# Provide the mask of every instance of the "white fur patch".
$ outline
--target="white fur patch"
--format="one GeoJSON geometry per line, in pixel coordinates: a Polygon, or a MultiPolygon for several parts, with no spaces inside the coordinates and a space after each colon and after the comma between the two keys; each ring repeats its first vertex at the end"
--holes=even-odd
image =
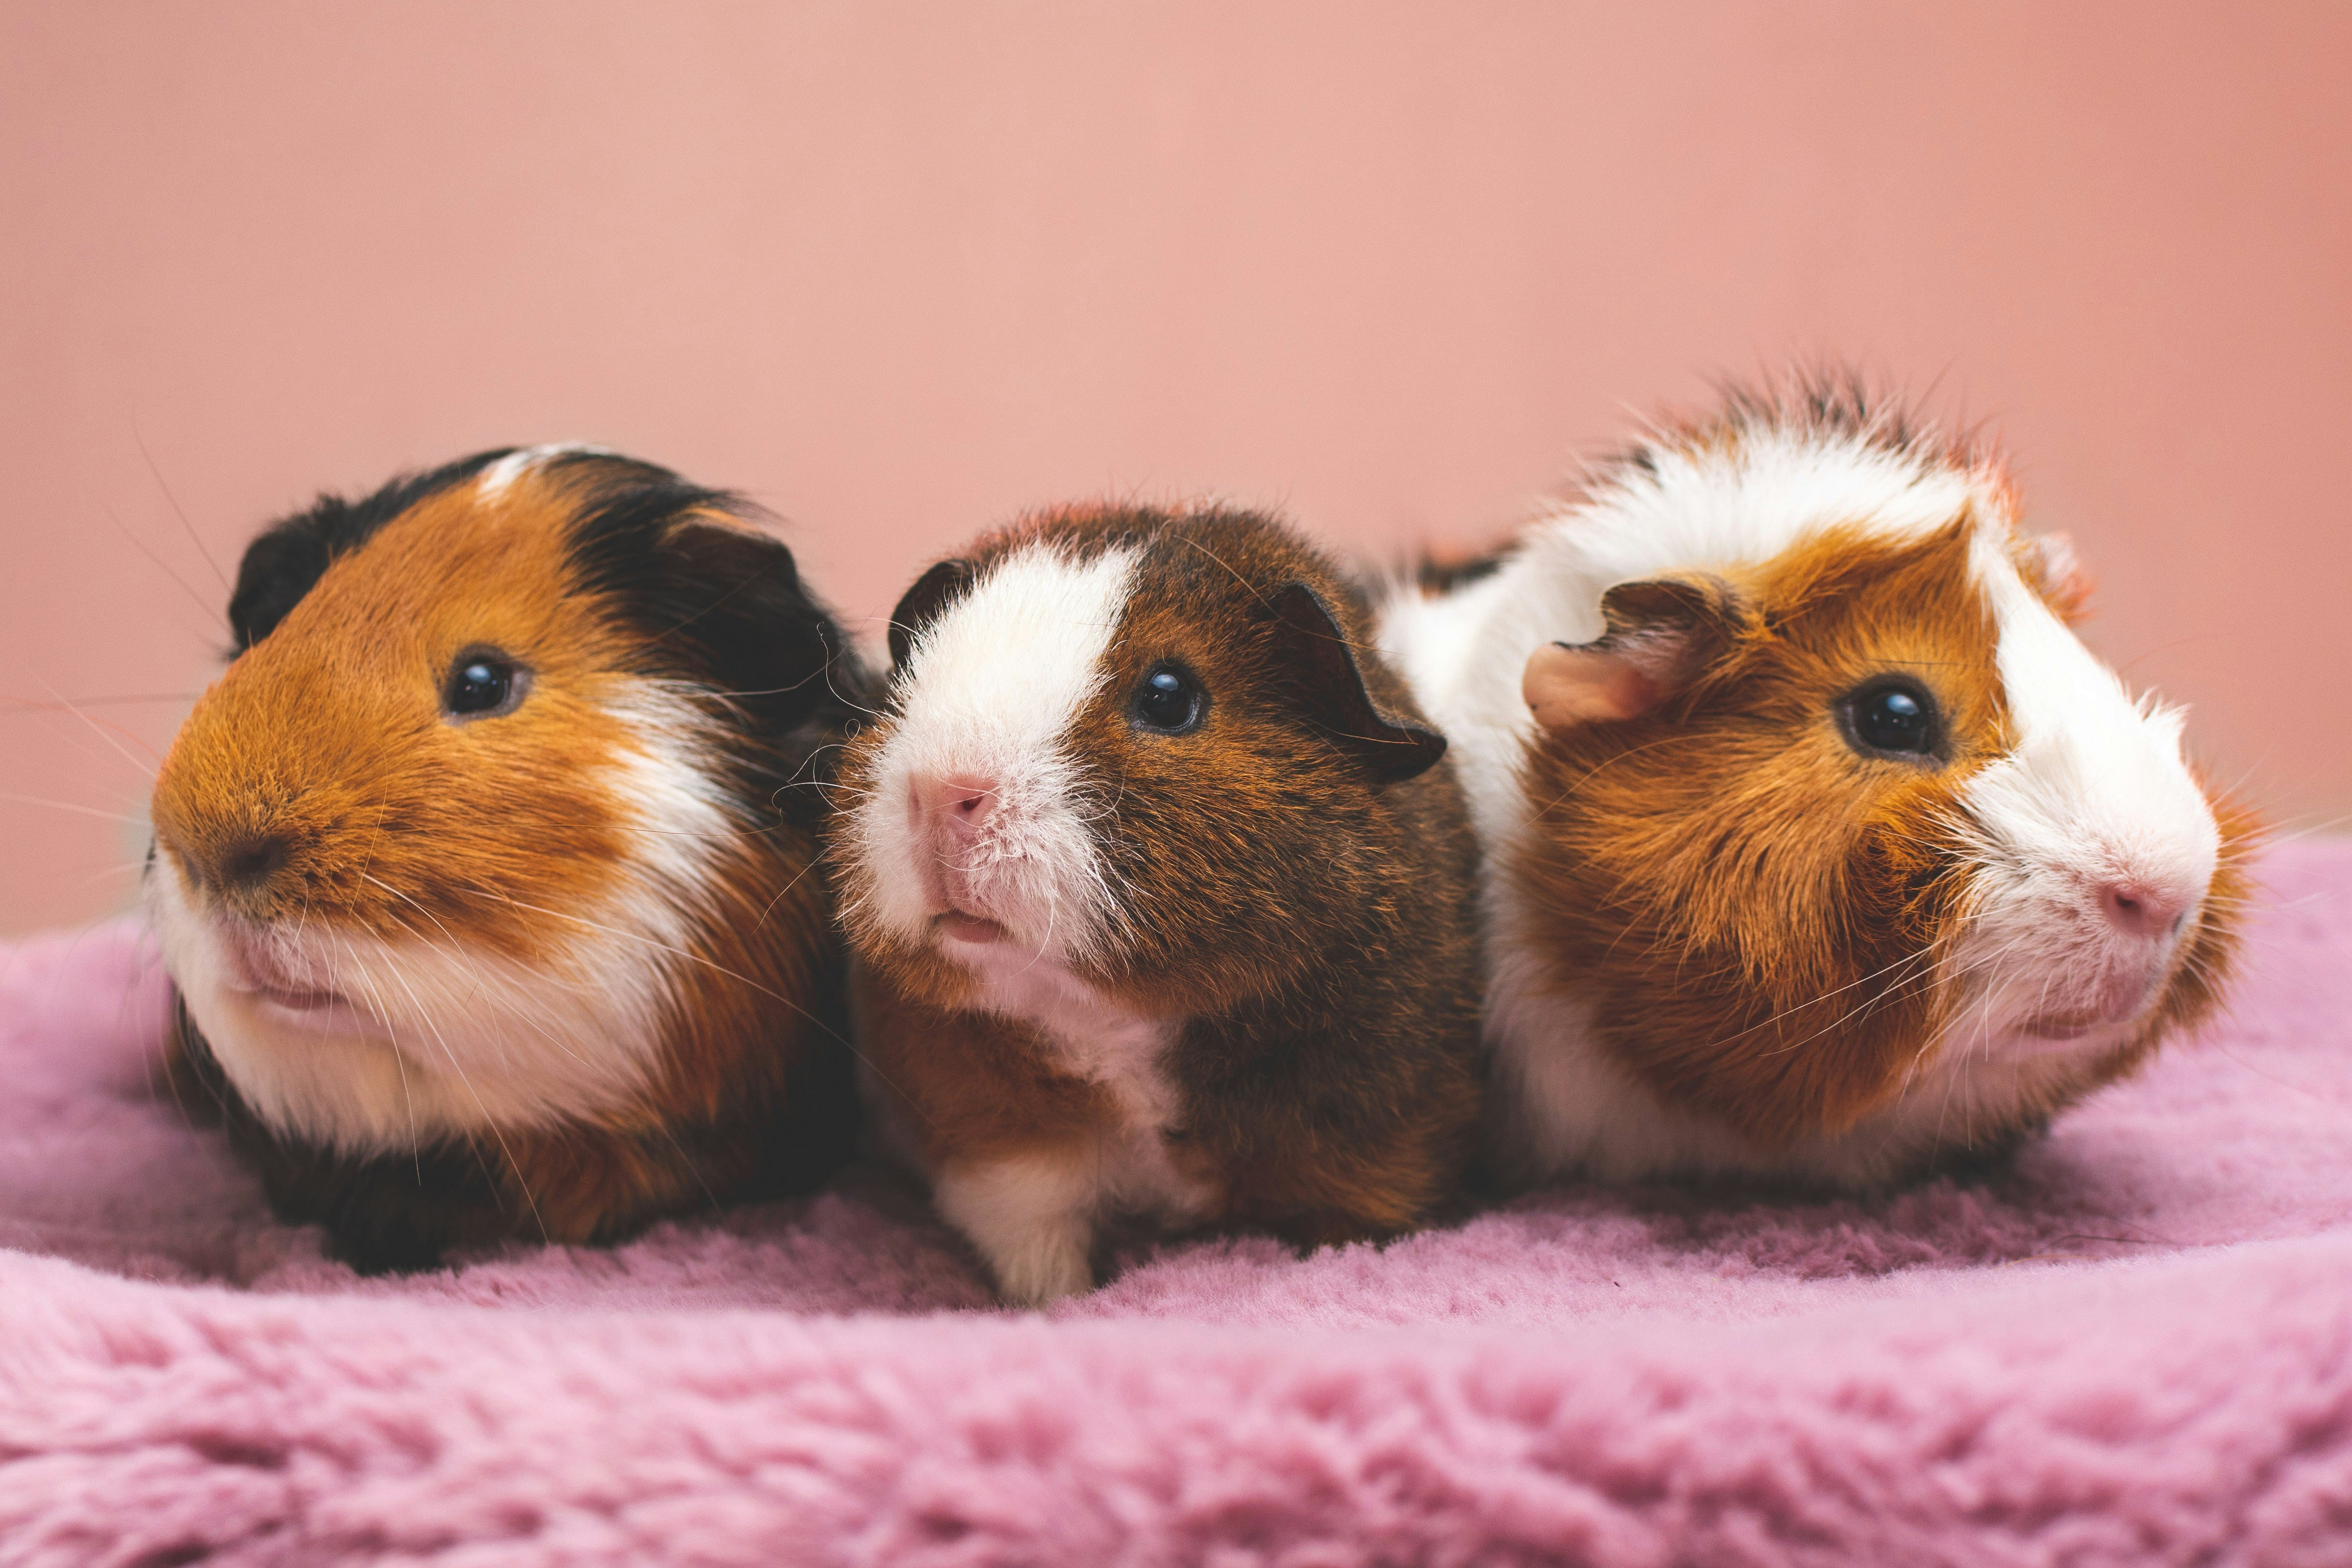
{"type": "Polygon", "coordinates": [[[478,500],[487,502],[499,499],[522,476],[554,458],[568,454],[583,454],[610,457],[618,456],[609,448],[586,442],[564,442],[541,445],[515,450],[483,468],[476,479],[478,500]]]}
{"type": "Polygon", "coordinates": [[[1083,562],[1045,545],[1007,556],[921,632],[896,684],[899,710],[872,770],[873,791],[851,816],[848,837],[865,870],[854,896],[858,915],[903,941],[927,942],[936,906],[935,844],[914,826],[912,792],[921,781],[969,775],[992,781],[994,797],[989,828],[951,866],[964,912],[998,921],[1028,952],[1066,958],[1087,952],[1118,914],[1089,822],[1103,809],[1091,796],[1095,785],[1065,744],[1066,731],[1105,679],[1101,662],[1120,619],[1136,554],[1114,550],[1083,562]]]}
{"type": "MultiPolygon", "coordinates": [[[[2051,1043],[2018,1031],[2036,1016],[2098,1010],[2126,993],[2138,992],[2152,1005],[2176,955],[2172,946],[2120,932],[2103,917],[2101,894],[2110,884],[2158,893],[2193,913],[2215,874],[2220,850],[2219,825],[2182,757],[2180,710],[2137,701],[2025,584],[1994,541],[1979,540],[1974,564],[2001,630],[1997,659],[2017,737],[2013,752],[1972,778],[1962,793],[1979,841],[1973,889],[1980,910],[1951,968],[1965,1001],[1955,1043],[1991,1058],[2046,1054],[2051,1043]]],[[[2077,1056],[2109,1049],[2134,1031],[2136,1016],[2116,1018],[2066,1044],[2077,1056]]]]}
{"type": "MultiPolygon", "coordinates": [[[[1624,468],[1577,504],[1555,510],[1530,540],[1530,550],[1564,555],[1580,576],[1606,585],[1679,571],[1770,561],[1824,528],[1847,525],[1893,542],[1918,539],[1948,525],[1972,504],[1983,515],[2000,514],[2001,492],[1992,471],[1956,468],[1915,453],[1895,451],[1854,437],[1752,426],[1731,448],[1654,447],[1653,473],[1624,468]]],[[[1601,631],[1596,600],[1588,612],[1592,637],[1601,631]]]]}
{"type": "Polygon", "coordinates": [[[614,795],[632,810],[636,832],[615,893],[596,908],[533,910],[526,915],[569,935],[554,961],[533,966],[482,953],[423,909],[400,910],[414,934],[393,942],[338,928],[319,912],[251,934],[285,974],[348,997],[362,1016],[331,1033],[242,989],[229,926],[200,910],[171,854],[159,854],[149,879],[149,910],[169,969],[222,1068],[258,1115],[278,1131],[358,1154],[406,1151],[423,1141],[502,1127],[544,1127],[617,1110],[637,1100],[654,1079],[682,986],[735,984],[691,962],[692,923],[716,843],[741,828],[720,785],[696,765],[711,740],[697,709],[659,684],[639,680],[611,710],[627,720],[636,744],[612,758],[614,795]]]}
{"type": "Polygon", "coordinates": [[[1089,1256],[1093,1234],[1093,1174],[1081,1159],[1056,1150],[944,1169],[934,1179],[934,1200],[940,1214],[973,1244],[992,1270],[1001,1293],[1012,1302],[1034,1307],[1092,1289],[1089,1256]]]}
{"type": "Polygon", "coordinates": [[[1833,433],[1749,428],[1738,444],[1654,448],[1654,472],[1628,468],[1538,521],[1499,572],[1435,599],[1403,584],[1382,609],[1380,639],[1451,744],[1486,857],[1481,894],[1491,933],[1486,1028],[1509,1104],[1503,1116],[1509,1153],[1532,1176],[1581,1168],[1619,1180],[1670,1170],[1780,1172],[1853,1184],[1877,1179],[1939,1143],[1963,1144],[2013,1123],[2020,1107],[2043,1099],[2132,1032],[2131,1019],[2091,1030],[2058,1047],[2019,1026],[2089,997],[2112,995],[2147,955],[2101,923],[2087,890],[2119,877],[2202,893],[2213,873],[2220,836],[2180,754],[2179,714],[2138,704],[2025,584],[2005,552],[2013,522],[1999,476],[1833,433]],[[1996,660],[2020,732],[2016,754],[1979,774],[1969,789],[1979,915],[1944,976],[1966,999],[1948,1038],[1925,1051],[1900,1101],[1847,1134],[1761,1156],[1721,1125],[1667,1108],[1608,1060],[1580,1003],[1551,996],[1508,872],[1530,827],[1518,770],[1537,731],[1520,692],[1528,656],[1549,641],[1586,642],[1602,633],[1601,594],[1619,582],[1768,561],[1823,529],[1846,526],[1895,541],[1920,538],[1966,515],[1979,521],[1972,563],[2000,626],[1996,660]]]}
{"type": "MultiPolygon", "coordinates": [[[[1008,1300],[1033,1306],[1091,1288],[1088,1260],[1097,1229],[1111,1215],[1146,1215],[1179,1225],[1207,1219],[1217,1194],[1175,1168],[1164,1136],[1180,1114],[1180,1096],[1160,1066],[1182,1025],[1137,1015],[1101,995],[1058,964],[1001,942],[962,951],[980,981],[973,1005],[1031,1024],[1064,1071],[1102,1086],[1113,1101],[1115,1119],[1078,1140],[1000,1160],[952,1163],[931,1174],[938,1208],[982,1254],[1008,1300]]],[[[877,1130],[892,1153],[919,1170],[919,1141],[891,1110],[887,1086],[866,1072],[867,1102],[881,1110],[877,1130]]]]}
{"type": "MultiPolygon", "coordinates": [[[[1853,1189],[1903,1176],[1930,1150],[1979,1148],[1996,1134],[2015,1130],[2020,1106],[2051,1103],[2073,1094],[2088,1064],[2081,1055],[1986,1058],[1965,1039],[1930,1055],[1905,1082],[1896,1099],[1839,1135],[1801,1138],[1776,1151],[1759,1151],[1713,1120],[1664,1102],[1599,1047],[1587,1005],[1547,993],[1536,974],[1500,983],[1490,1038],[1523,1044],[1497,1057],[1493,1132],[1508,1177],[1532,1182],[1571,1171],[1611,1183],[1636,1182],[1666,1173],[1716,1177],[1766,1176],[1853,1189]]],[[[1500,963],[1533,965],[1532,954],[1523,949],[1503,955],[1500,963]]]]}
{"type": "Polygon", "coordinates": [[[1129,1014],[1054,965],[1007,953],[982,984],[989,1009],[1024,1018],[1039,1029],[1066,1071],[1104,1087],[1117,1108],[1116,1119],[1079,1142],[987,1163],[950,1164],[933,1178],[940,1212],[982,1252],[1007,1299],[1032,1305],[1090,1288],[1088,1257],[1098,1225],[1112,1215],[1139,1215],[1179,1224],[1205,1218],[1216,1194],[1174,1168],[1164,1137],[1178,1111],[1178,1096],[1159,1066],[1181,1026],[1129,1014]]]}
{"type": "Polygon", "coordinates": [[[1041,1031],[1061,1058],[1060,1065],[1074,1076],[1105,1083],[1129,1118],[1158,1127],[1165,1122],[1173,1106],[1172,1093],[1160,1082],[1155,1063],[1172,1037],[1172,1025],[1144,1016],[1103,995],[1060,964],[1005,941],[984,944],[959,944],[956,954],[977,980],[972,1004],[980,1010],[1024,1021],[1041,1031]]]}

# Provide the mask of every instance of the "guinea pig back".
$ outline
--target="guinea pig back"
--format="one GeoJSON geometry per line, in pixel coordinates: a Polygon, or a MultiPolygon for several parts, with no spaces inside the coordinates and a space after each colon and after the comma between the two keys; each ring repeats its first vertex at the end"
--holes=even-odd
{"type": "Polygon", "coordinates": [[[1993,454],[1927,433],[1842,383],[1738,396],[1711,417],[1668,428],[1595,475],[1580,498],[1535,526],[1494,574],[1439,595],[1404,592],[1385,609],[1382,638],[1456,746],[1486,853],[1491,958],[1487,1005],[1501,1162],[1528,1179],[1575,1169],[1620,1179],[1676,1170],[1864,1184],[2006,1145],[2212,1010],[2233,948],[2252,825],[2248,814],[2211,796],[2182,757],[2180,713],[2132,696],[2071,631],[2087,589],[2063,541],[2025,532],[2013,484],[1993,454]]]}
{"type": "Polygon", "coordinates": [[[1444,745],[1365,640],[1365,614],[1328,562],[1273,520],[1240,510],[1108,509],[1049,513],[992,534],[922,577],[893,616],[896,675],[883,714],[845,750],[836,854],[864,1047],[894,1136],[930,1176],[940,1210],[977,1246],[1009,1299],[1034,1302],[1088,1288],[1097,1224],[1116,1214],[1179,1225],[1244,1223],[1308,1244],[1391,1235],[1420,1222],[1455,1181],[1476,1116],[1475,850],[1444,745]]]}
{"type": "Polygon", "coordinates": [[[422,1267],[449,1246],[513,1236],[572,1242],[615,1239],[660,1214],[814,1179],[846,1155],[853,1121],[839,955],[817,854],[823,767],[862,694],[858,668],[830,617],[801,587],[791,554],[736,501],[647,464],[576,447],[485,454],[394,483],[356,503],[329,497],[266,531],[246,552],[231,606],[236,654],[176,738],[156,782],[147,900],[182,1006],[173,1079],[192,1109],[217,1109],[289,1216],[324,1222],[333,1248],[362,1268],[422,1267]]]}

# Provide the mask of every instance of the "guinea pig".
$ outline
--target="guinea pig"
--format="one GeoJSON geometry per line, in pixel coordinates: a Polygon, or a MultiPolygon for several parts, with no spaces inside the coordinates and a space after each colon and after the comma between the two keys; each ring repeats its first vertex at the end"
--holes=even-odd
{"type": "Polygon", "coordinates": [[[1114,1215],[1178,1227],[1227,1223],[1263,1227],[1302,1246],[1390,1237],[1421,1223],[1453,1189],[1475,1138],[1478,1095],[1475,847],[1444,743],[1367,643],[1367,611],[1324,557],[1273,519],[1240,510],[1108,508],[1043,514],[994,532],[925,574],[896,608],[889,634],[896,671],[883,711],[845,750],[835,849],[862,1047],[890,1135],[930,1179],[937,1208],[982,1254],[1005,1299],[1031,1305],[1090,1289],[1097,1227],[1114,1215]]]}
{"type": "Polygon", "coordinates": [[[246,552],[229,609],[236,651],[169,749],[155,785],[146,900],[181,1005],[172,1081],[217,1108],[282,1215],[324,1225],[331,1250],[363,1270],[424,1268],[452,1246],[510,1237],[606,1242],[682,1208],[811,1183],[847,1156],[856,1124],[841,952],[818,857],[826,763],[864,696],[859,665],[827,612],[802,588],[789,549],[756,528],[746,504],[648,464],[586,447],[485,452],[349,501],[331,496],[268,528],[246,552]]]}
{"type": "Polygon", "coordinates": [[[1713,416],[1669,427],[1597,471],[1578,497],[1540,520],[1490,571],[1437,595],[1405,588],[1383,604],[1381,638],[1454,745],[1481,841],[1489,948],[1485,1031],[1493,1053],[1493,1164],[1523,1182],[1574,1171],[1613,1181],[1678,1173],[1853,1189],[1999,1152],[2214,1009],[2244,900],[2252,817],[2209,794],[2182,756],[2180,712],[2136,697],[2073,634],[2088,590],[2063,539],[2022,531],[2016,488],[1994,452],[1939,437],[1845,382],[1817,379],[1734,395],[1713,416]]]}

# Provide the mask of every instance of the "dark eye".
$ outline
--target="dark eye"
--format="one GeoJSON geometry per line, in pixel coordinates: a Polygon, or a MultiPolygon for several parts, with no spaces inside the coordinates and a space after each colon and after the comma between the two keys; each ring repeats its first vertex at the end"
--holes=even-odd
{"type": "Polygon", "coordinates": [[[1924,690],[1906,682],[1869,686],[1846,700],[1846,716],[1850,738],[1864,752],[1929,756],[1934,752],[1937,737],[1937,714],[1933,699],[1924,690]]]}
{"type": "Polygon", "coordinates": [[[444,711],[455,718],[476,718],[508,713],[520,703],[526,682],[525,672],[511,660],[493,652],[469,651],[457,657],[444,694],[444,711]]]}
{"type": "Polygon", "coordinates": [[[1187,732],[1197,726],[1202,711],[1205,692],[1189,673],[1171,666],[1160,665],[1150,671],[1137,689],[1129,709],[1137,724],[1160,732],[1174,734],[1187,732]]]}

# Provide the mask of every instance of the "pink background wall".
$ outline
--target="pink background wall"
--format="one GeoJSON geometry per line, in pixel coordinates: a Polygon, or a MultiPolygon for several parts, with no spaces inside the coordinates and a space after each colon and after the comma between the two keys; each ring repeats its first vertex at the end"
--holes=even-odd
{"type": "Polygon", "coordinates": [[[553,0],[358,6],[9,5],[0,28],[0,927],[83,920],[128,898],[145,775],[224,640],[218,578],[258,523],[320,487],[357,487],[488,444],[592,437],[753,493],[785,515],[808,574],[855,616],[878,615],[930,554],[1024,504],[1107,491],[1219,492],[1286,506],[1314,529],[1369,549],[1488,534],[1639,408],[1703,395],[1708,376],[1832,350],[1993,423],[2019,455],[2038,520],[2073,531],[2104,583],[2095,641],[2138,679],[2193,703],[2196,748],[2282,816],[2318,824],[2352,806],[2352,727],[2335,688],[2352,551],[2342,519],[2352,385],[2351,10],[2336,5],[1937,6],[625,5],[553,0]]]}

